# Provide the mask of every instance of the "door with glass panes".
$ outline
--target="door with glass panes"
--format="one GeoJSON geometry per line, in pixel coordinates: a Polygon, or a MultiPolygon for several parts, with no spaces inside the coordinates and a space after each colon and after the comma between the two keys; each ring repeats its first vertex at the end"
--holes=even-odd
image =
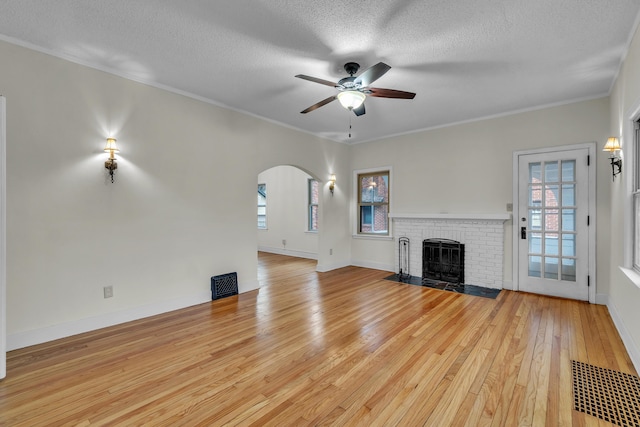
{"type": "Polygon", "coordinates": [[[518,218],[513,218],[518,224],[518,252],[519,290],[529,292],[581,300],[588,300],[588,262],[589,255],[588,232],[588,208],[589,204],[588,173],[588,148],[560,151],[538,154],[528,154],[519,156],[518,218]]]}

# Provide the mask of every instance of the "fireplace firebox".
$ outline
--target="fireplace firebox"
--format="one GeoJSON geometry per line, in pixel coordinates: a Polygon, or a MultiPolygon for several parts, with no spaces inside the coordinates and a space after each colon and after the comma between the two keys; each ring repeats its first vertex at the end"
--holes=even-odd
{"type": "Polygon", "coordinates": [[[438,239],[423,239],[422,264],[423,262],[422,275],[424,279],[438,280],[453,283],[464,283],[464,244],[453,240],[436,238],[438,239]]]}

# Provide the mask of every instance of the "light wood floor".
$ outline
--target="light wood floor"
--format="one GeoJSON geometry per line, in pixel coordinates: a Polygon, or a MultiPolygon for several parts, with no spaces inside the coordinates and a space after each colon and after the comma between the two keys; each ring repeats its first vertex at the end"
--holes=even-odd
{"type": "Polygon", "coordinates": [[[12,426],[67,425],[196,425],[287,426],[291,425],[438,426],[498,425],[502,426],[611,425],[573,410],[570,359],[636,374],[605,307],[503,290],[497,301],[381,280],[389,273],[354,267],[316,274],[314,261],[263,253],[259,254],[261,290],[9,353],[7,378],[0,382],[0,425],[12,426]]]}

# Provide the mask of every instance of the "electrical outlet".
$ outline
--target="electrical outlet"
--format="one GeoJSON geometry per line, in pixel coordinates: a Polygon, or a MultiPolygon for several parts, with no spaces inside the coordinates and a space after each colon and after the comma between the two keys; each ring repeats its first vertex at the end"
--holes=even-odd
{"type": "Polygon", "coordinates": [[[333,253],[333,249],[330,249],[329,251],[329,255],[332,255],[333,253]]]}
{"type": "Polygon", "coordinates": [[[507,202],[506,207],[507,212],[512,212],[513,210],[513,205],[512,203],[508,203],[507,202]]]}
{"type": "Polygon", "coordinates": [[[285,246],[286,246],[286,239],[283,239],[282,241],[282,245],[285,246]]]}
{"type": "Polygon", "coordinates": [[[109,285],[110,286],[105,286],[103,289],[104,299],[113,297],[113,286],[109,285]]]}

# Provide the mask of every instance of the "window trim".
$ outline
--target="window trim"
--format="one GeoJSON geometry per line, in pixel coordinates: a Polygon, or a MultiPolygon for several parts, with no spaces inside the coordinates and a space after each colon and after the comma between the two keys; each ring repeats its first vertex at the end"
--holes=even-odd
{"type": "Polygon", "coordinates": [[[379,166],[381,167],[353,170],[352,184],[352,197],[353,203],[351,204],[352,208],[352,237],[359,239],[384,240],[393,240],[393,225],[392,216],[394,199],[393,194],[394,189],[393,170],[392,166],[379,166]],[[388,198],[389,200],[387,204],[388,208],[388,228],[387,233],[383,234],[379,233],[363,233],[359,232],[359,214],[360,200],[359,181],[358,177],[361,175],[388,173],[388,198]]]}
{"type": "MultiPolygon", "coordinates": [[[[637,99],[627,112],[624,118],[625,122],[622,130],[621,141],[622,148],[621,153],[623,160],[624,173],[620,177],[620,181],[623,186],[624,201],[623,212],[624,217],[623,230],[624,247],[623,250],[623,260],[619,268],[628,278],[634,285],[640,288],[640,273],[633,268],[634,244],[634,208],[633,204],[634,200],[633,194],[635,185],[636,174],[640,174],[640,164],[636,164],[634,160],[640,157],[640,144],[635,145],[635,134],[634,123],[640,120],[640,99],[637,99]]],[[[610,173],[610,166],[607,164],[610,173]]]]}
{"type": "Polygon", "coordinates": [[[314,205],[317,211],[317,215],[319,216],[319,212],[320,190],[320,182],[313,178],[308,178],[307,181],[307,230],[305,231],[312,233],[317,233],[319,228],[319,217],[318,222],[316,230],[312,228],[312,209],[314,205]],[[312,182],[316,183],[318,187],[318,199],[317,203],[312,203],[312,182]]]}
{"type": "MultiPolygon", "coordinates": [[[[625,122],[622,130],[621,141],[622,150],[620,154],[623,158],[623,173],[617,177],[620,178],[620,184],[615,180],[612,185],[623,185],[624,190],[624,204],[623,208],[624,220],[623,227],[624,233],[624,239],[623,258],[620,267],[626,270],[626,272],[640,277],[640,273],[633,268],[634,260],[634,216],[633,195],[635,187],[637,173],[640,173],[640,165],[637,165],[635,161],[640,153],[637,153],[635,137],[636,133],[634,123],[640,120],[640,98],[635,103],[628,111],[624,118],[625,122]]],[[[607,163],[608,177],[611,172],[609,161],[607,158],[607,163]]]]}
{"type": "MultiPolygon", "coordinates": [[[[260,185],[264,185],[265,191],[265,204],[263,205],[257,204],[257,208],[264,206],[265,212],[264,216],[265,218],[265,223],[264,227],[260,227],[256,222],[257,228],[259,230],[267,230],[268,228],[268,224],[267,219],[268,221],[267,204],[267,200],[266,202],[267,196],[267,184],[265,183],[258,183],[257,186],[258,188],[260,185]]],[[[259,216],[257,212],[257,216],[256,220],[259,216]]]]}
{"type": "Polygon", "coordinates": [[[637,230],[638,220],[638,202],[640,198],[640,118],[636,118],[632,122],[632,145],[631,152],[629,157],[633,164],[631,169],[632,181],[630,199],[630,210],[629,214],[631,217],[631,239],[630,262],[628,265],[634,272],[640,275],[640,262],[635,262],[639,258],[640,244],[640,237],[637,230]]]}

